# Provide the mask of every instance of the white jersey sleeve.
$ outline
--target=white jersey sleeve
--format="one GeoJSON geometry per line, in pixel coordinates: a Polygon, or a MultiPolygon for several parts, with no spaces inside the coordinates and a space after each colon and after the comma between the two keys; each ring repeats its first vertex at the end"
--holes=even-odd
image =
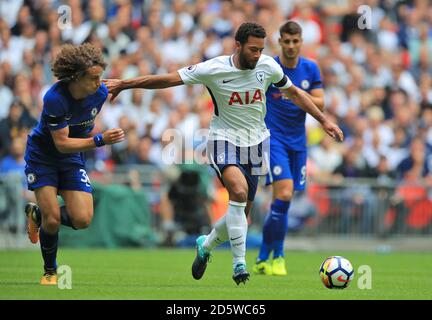
{"type": "Polygon", "coordinates": [[[178,72],[185,85],[202,84],[206,85],[208,82],[212,72],[211,67],[211,60],[203,62],[193,65],[179,69],[178,72]]]}
{"type": "Polygon", "coordinates": [[[282,86],[278,88],[282,89],[286,89],[292,86],[292,82],[289,78],[289,77],[285,75],[280,65],[273,59],[271,59],[269,64],[270,64],[272,70],[271,74],[271,78],[270,81],[274,84],[280,83],[285,77],[287,79],[286,83],[282,86]]]}

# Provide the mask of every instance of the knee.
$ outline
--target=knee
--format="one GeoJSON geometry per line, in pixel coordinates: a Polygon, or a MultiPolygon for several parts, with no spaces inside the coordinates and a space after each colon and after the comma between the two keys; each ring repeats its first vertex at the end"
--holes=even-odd
{"type": "Polygon", "coordinates": [[[72,223],[75,229],[84,229],[88,228],[92,220],[93,212],[87,212],[77,217],[79,218],[72,219],[72,223]]]}
{"type": "Polygon", "coordinates": [[[230,199],[237,202],[246,202],[247,200],[248,192],[247,187],[246,187],[239,185],[233,185],[230,191],[230,199]]]}
{"type": "Polygon", "coordinates": [[[54,233],[57,232],[60,226],[60,216],[59,212],[52,211],[54,212],[49,212],[43,215],[42,222],[42,226],[45,231],[50,233],[54,233]]]}
{"type": "Polygon", "coordinates": [[[290,188],[283,188],[280,190],[278,190],[278,192],[276,196],[276,198],[287,202],[292,200],[293,194],[293,190],[290,188]]]}

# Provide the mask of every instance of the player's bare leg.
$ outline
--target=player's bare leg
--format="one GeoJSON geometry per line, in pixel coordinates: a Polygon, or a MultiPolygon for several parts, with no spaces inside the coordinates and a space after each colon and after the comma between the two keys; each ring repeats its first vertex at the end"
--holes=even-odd
{"type": "Polygon", "coordinates": [[[82,191],[68,190],[60,190],[60,194],[65,202],[65,207],[61,208],[63,217],[66,213],[69,218],[71,223],[75,229],[82,229],[86,228],[90,225],[93,215],[93,197],[91,193],[86,192],[82,191]]]}

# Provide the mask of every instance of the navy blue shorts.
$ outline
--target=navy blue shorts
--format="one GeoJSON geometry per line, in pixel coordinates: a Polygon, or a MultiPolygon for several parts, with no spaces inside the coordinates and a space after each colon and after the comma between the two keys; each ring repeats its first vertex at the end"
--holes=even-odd
{"type": "Polygon", "coordinates": [[[273,183],[273,182],[285,179],[293,179],[294,189],[297,191],[304,190],[306,185],[306,173],[307,151],[296,151],[290,150],[282,143],[275,139],[271,139],[270,154],[270,169],[267,176],[266,183],[268,185],[273,183]]]}
{"type": "Polygon", "coordinates": [[[267,139],[255,146],[243,147],[236,146],[228,141],[222,140],[209,140],[207,144],[207,155],[209,159],[211,167],[215,170],[223,185],[222,174],[224,169],[231,165],[237,166],[241,170],[247,181],[248,187],[248,200],[253,202],[258,186],[259,176],[266,175],[268,166],[263,155],[269,152],[269,139],[267,139]]]}
{"type": "Polygon", "coordinates": [[[84,166],[78,165],[74,166],[68,165],[63,168],[54,166],[50,166],[32,161],[28,161],[25,168],[25,172],[27,180],[28,189],[33,191],[38,188],[45,186],[51,186],[55,187],[59,190],[67,190],[82,191],[92,193],[92,188],[91,183],[84,166]]]}

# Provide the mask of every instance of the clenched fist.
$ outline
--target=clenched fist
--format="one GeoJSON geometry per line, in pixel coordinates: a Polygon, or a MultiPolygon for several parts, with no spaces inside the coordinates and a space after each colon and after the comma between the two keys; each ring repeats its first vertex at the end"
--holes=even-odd
{"type": "Polygon", "coordinates": [[[125,134],[123,130],[124,129],[117,128],[113,128],[115,129],[110,129],[105,131],[102,135],[103,137],[103,141],[108,145],[114,144],[123,141],[125,138],[125,134]]]}

